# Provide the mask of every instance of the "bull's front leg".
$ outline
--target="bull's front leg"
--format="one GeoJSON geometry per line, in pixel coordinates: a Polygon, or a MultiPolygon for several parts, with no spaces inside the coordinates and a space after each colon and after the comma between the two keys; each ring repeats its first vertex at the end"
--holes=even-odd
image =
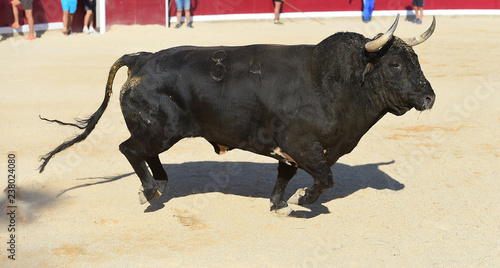
{"type": "Polygon", "coordinates": [[[303,169],[310,175],[313,177],[314,183],[312,187],[308,188],[308,187],[300,189],[288,200],[288,203],[302,205],[308,205],[313,203],[317,201],[320,196],[326,189],[334,187],[334,183],[333,176],[330,166],[329,166],[324,154],[323,149],[319,150],[315,150],[310,152],[310,154],[302,154],[307,156],[299,162],[299,166],[303,169]]]}
{"type": "Polygon", "coordinates": [[[291,204],[304,205],[309,205],[317,201],[320,196],[326,189],[334,187],[333,176],[332,174],[329,174],[325,180],[314,179],[314,183],[312,187],[308,188],[309,187],[302,188],[297,190],[295,194],[287,201],[291,204]]]}
{"type": "Polygon", "coordinates": [[[270,198],[271,204],[271,210],[283,215],[288,215],[293,211],[288,208],[288,204],[283,198],[284,193],[288,183],[296,173],[298,167],[291,166],[285,163],[280,161],[278,168],[278,175],[276,183],[270,198]]]}

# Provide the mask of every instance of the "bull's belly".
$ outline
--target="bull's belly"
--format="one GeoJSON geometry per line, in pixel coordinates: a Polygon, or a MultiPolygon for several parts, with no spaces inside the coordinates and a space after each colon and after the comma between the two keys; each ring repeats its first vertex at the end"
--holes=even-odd
{"type": "Polygon", "coordinates": [[[213,131],[204,133],[203,137],[212,144],[216,153],[221,154],[233,149],[238,149],[269,157],[273,158],[293,166],[299,166],[293,158],[280,148],[271,132],[264,129],[262,129],[256,132],[245,132],[243,133],[236,131],[213,131]],[[236,135],[240,133],[240,136],[236,135]]]}
{"type": "Polygon", "coordinates": [[[251,135],[240,130],[232,129],[232,131],[225,130],[217,131],[212,130],[210,131],[204,131],[201,136],[211,142],[230,149],[239,149],[259,154],[265,155],[269,155],[273,148],[277,148],[277,144],[271,136],[259,135],[251,135]]]}

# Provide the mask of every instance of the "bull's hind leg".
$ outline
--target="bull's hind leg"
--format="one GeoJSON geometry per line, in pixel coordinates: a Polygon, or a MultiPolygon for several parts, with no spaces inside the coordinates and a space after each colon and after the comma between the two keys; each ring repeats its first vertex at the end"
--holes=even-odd
{"type": "Polygon", "coordinates": [[[296,173],[298,167],[291,166],[285,163],[280,161],[278,168],[278,177],[270,199],[271,201],[271,211],[275,211],[280,214],[288,215],[293,211],[288,208],[288,204],[283,198],[284,193],[288,183],[296,173]]]}
{"type": "Polygon", "coordinates": [[[168,179],[167,173],[165,171],[162,165],[158,156],[157,154],[156,156],[152,157],[146,158],[146,162],[147,162],[150,168],[156,183],[159,192],[163,194],[165,191],[167,185],[168,179]]]}
{"type": "Polygon", "coordinates": [[[141,205],[151,200],[157,198],[160,196],[157,185],[147,166],[144,158],[141,153],[141,145],[131,138],[120,144],[119,149],[125,156],[128,160],[141,181],[143,189],[143,191],[139,193],[141,205]]]}

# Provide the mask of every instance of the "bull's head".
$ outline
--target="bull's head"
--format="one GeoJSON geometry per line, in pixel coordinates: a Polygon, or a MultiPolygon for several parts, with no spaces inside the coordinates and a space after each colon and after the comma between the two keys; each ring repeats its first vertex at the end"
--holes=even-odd
{"type": "Polygon", "coordinates": [[[365,48],[367,56],[367,64],[363,75],[363,79],[373,73],[372,83],[375,83],[375,88],[384,87],[382,96],[390,112],[399,116],[412,108],[421,111],[432,108],[435,100],[435,94],[430,84],[424,75],[419,64],[417,56],[411,47],[421,43],[428,39],[432,34],[435,28],[436,23],[434,18],[430,28],[420,36],[404,39],[392,36],[397,26],[399,15],[387,32],[378,36],[373,40],[366,43],[365,48]]]}

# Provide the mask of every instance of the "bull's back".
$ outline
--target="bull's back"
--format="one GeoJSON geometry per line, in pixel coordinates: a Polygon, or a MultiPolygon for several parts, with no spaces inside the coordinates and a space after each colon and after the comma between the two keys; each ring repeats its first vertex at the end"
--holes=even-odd
{"type": "Polygon", "coordinates": [[[280,114],[289,112],[299,104],[289,103],[293,95],[293,103],[305,98],[309,86],[312,46],[303,45],[295,46],[265,45],[253,45],[240,47],[177,47],[161,51],[150,57],[148,62],[132,73],[143,78],[141,91],[145,94],[157,94],[157,99],[162,101],[156,102],[155,106],[164,103],[161,114],[178,113],[181,118],[190,122],[190,128],[195,130],[191,135],[204,137],[210,140],[224,139],[225,145],[236,147],[251,136],[259,135],[258,131],[277,118],[283,118],[280,114]]]}

